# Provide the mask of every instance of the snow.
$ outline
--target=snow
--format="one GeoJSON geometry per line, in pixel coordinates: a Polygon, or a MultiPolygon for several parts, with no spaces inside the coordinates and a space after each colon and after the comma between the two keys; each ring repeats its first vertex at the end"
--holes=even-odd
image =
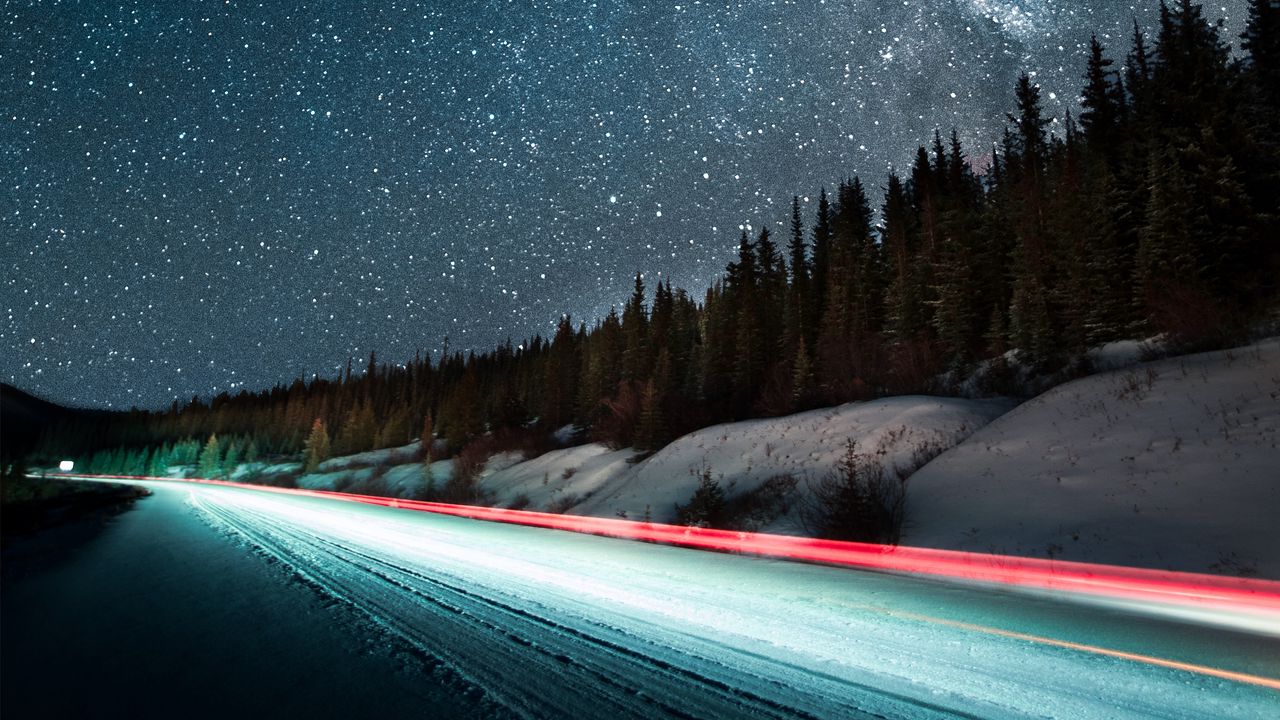
{"type": "Polygon", "coordinates": [[[356,483],[365,483],[374,475],[375,469],[371,467],[360,467],[362,468],[344,469],[337,470],[330,472],[321,472],[306,474],[299,477],[296,482],[298,487],[313,490],[338,491],[346,490],[356,483]]]}
{"type": "MultiPolygon", "coordinates": [[[[340,469],[324,472],[325,464],[320,465],[321,472],[300,475],[296,481],[298,487],[307,489],[377,494],[405,498],[421,497],[428,481],[421,462],[413,462],[390,466],[383,464],[361,466],[351,463],[339,465],[340,469]]],[[[431,463],[430,468],[431,481],[438,487],[443,486],[452,476],[453,460],[439,460],[431,463]]],[[[391,460],[405,455],[386,454],[384,458],[391,460]]]]}
{"type": "Polygon", "coordinates": [[[570,445],[583,433],[583,429],[573,424],[568,424],[556,430],[553,436],[556,442],[561,445],[566,446],[570,445]]]}
{"type": "Polygon", "coordinates": [[[1244,348],[1168,359],[1087,377],[1056,387],[991,423],[917,472],[910,480],[905,544],[1183,570],[1280,578],[1280,534],[1276,528],[1280,490],[1280,340],[1271,339],[1244,348]]]}
{"type": "Polygon", "coordinates": [[[416,441],[403,446],[382,449],[328,459],[319,464],[319,471],[328,472],[349,468],[355,466],[372,466],[407,463],[418,459],[421,443],[416,441]]]}
{"type": "Polygon", "coordinates": [[[509,506],[522,504],[519,500],[526,500],[529,509],[562,510],[593,494],[606,484],[624,475],[632,466],[627,461],[636,455],[635,451],[628,449],[613,451],[601,444],[589,444],[549,452],[527,461],[507,465],[499,469],[491,462],[481,474],[481,488],[493,494],[498,506],[509,506]]]}
{"type": "MultiPolygon", "coordinates": [[[[847,439],[855,439],[859,452],[878,455],[887,467],[909,464],[916,453],[930,445],[947,448],[1012,407],[1011,401],[905,396],[844,405],[782,417],[716,425],[685,435],[643,461],[632,463],[637,454],[631,450],[610,451],[599,444],[554,451],[535,459],[482,474],[482,487],[496,496],[501,506],[527,496],[531,509],[551,509],[603,517],[649,518],[660,523],[674,520],[677,504],[687,503],[699,483],[699,473],[707,467],[730,498],[753,490],[772,477],[788,474],[798,477],[796,500],[807,491],[806,480],[818,478],[833,468],[843,453],[847,439]]],[[[759,528],[776,532],[800,532],[794,501],[790,511],[759,528]]]]}
{"type": "Polygon", "coordinates": [[[1161,348],[1161,342],[1159,338],[1151,338],[1146,340],[1124,340],[1107,343],[1089,350],[1086,355],[1091,367],[1097,371],[1105,371],[1126,368],[1139,364],[1145,356],[1149,356],[1161,348]]]}

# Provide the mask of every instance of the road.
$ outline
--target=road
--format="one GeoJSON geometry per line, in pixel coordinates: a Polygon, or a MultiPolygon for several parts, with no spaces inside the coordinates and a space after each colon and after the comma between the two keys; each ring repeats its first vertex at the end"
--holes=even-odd
{"type": "MultiPolygon", "coordinates": [[[[275,566],[280,591],[322,598],[336,635],[310,630],[309,644],[321,649],[357,632],[371,640],[374,656],[405,659],[399,671],[439,714],[499,717],[749,717],[856,718],[863,717],[1274,718],[1280,706],[1280,690],[1265,685],[1280,677],[1280,638],[1143,612],[1138,608],[895,575],[703,551],[226,487],[144,483],[156,493],[129,515],[163,514],[178,527],[195,523],[213,530],[183,549],[182,568],[231,549],[275,566]]],[[[377,687],[384,679],[369,669],[331,667],[329,672],[377,687]]],[[[264,599],[261,613],[288,612],[264,599]]]]}

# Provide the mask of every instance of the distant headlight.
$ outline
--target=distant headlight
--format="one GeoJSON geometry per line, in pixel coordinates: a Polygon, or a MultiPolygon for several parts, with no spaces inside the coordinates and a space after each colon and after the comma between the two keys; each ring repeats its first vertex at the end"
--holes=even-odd
{"type": "Polygon", "coordinates": [[[71,460],[64,460],[59,463],[59,470],[63,472],[70,472],[74,467],[74,462],[71,460]]]}

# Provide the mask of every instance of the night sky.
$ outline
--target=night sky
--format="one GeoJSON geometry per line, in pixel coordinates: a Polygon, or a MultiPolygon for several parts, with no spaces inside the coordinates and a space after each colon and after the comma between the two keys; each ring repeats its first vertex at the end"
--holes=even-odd
{"type": "MultiPolygon", "coordinates": [[[[261,388],[311,372],[332,375],[351,357],[401,362],[439,349],[446,334],[453,348],[482,348],[551,331],[562,312],[591,322],[625,299],[637,270],[701,293],[735,253],[740,228],[788,222],[792,194],[800,193],[813,209],[818,188],[855,173],[879,189],[889,166],[904,167],[937,126],[957,127],[971,150],[997,139],[1018,72],[1028,70],[1041,85],[1050,115],[1075,110],[1089,34],[1095,29],[1117,60],[1127,51],[1132,16],[1151,27],[1156,4],[1085,0],[881,0],[676,2],[403,2],[263,3],[168,0],[144,2],[6,2],[0,17],[0,101],[1,379],[51,399],[76,405],[161,407],[175,398],[261,388]]],[[[1246,1],[1206,5],[1206,16],[1227,18],[1227,39],[1238,45],[1246,1]]]]}

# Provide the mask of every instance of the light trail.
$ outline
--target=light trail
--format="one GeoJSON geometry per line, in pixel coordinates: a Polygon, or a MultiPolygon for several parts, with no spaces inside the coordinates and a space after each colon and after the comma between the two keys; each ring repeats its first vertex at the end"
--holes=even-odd
{"type": "Polygon", "coordinates": [[[57,477],[96,479],[123,479],[219,485],[259,491],[322,498],[462,517],[471,519],[645,541],[708,550],[746,554],[987,583],[1017,587],[1075,593],[1103,598],[1219,611],[1250,616],[1249,628],[1280,636],[1280,582],[1275,581],[937,549],[825,540],[805,537],[742,532],[604,518],[410,500],[336,492],[274,487],[210,479],[66,474],[57,477]]]}
{"type": "MultiPolygon", "coordinates": [[[[245,547],[279,562],[283,579],[296,577],[370,625],[448,668],[516,717],[595,716],[654,718],[697,706],[708,716],[917,718],[922,716],[1107,718],[1120,717],[1209,717],[1272,718],[1280,692],[1278,614],[1255,609],[1250,632],[1221,632],[1233,619],[1229,594],[1249,585],[1256,609],[1275,582],[1207,578],[1208,590],[1171,593],[1184,603],[1123,601],[1065,591],[1006,592],[1000,583],[927,582],[905,570],[851,574],[826,554],[813,563],[761,562],[756,558],[805,539],[704,531],[678,527],[246,485],[221,481],[169,482],[140,480],[155,496],[119,521],[114,558],[121,566],[156,565],[169,574],[209,563],[186,558],[171,564],[167,553],[144,562],[150,542],[162,547],[189,532],[206,537],[202,553],[242,555],[245,547]],[[661,542],[735,552],[696,553],[605,538],[641,532],[661,542]],[[715,549],[706,543],[724,536],[757,544],[715,549]],[[447,516],[490,518],[500,522],[471,522],[447,516]],[[580,532],[538,532],[527,525],[580,532]]],[[[821,550],[869,550],[856,544],[815,541],[821,550]]],[[[922,549],[879,548],[885,558],[922,549]]],[[[1188,584],[1197,576],[1164,573],[1188,584]]]]}

